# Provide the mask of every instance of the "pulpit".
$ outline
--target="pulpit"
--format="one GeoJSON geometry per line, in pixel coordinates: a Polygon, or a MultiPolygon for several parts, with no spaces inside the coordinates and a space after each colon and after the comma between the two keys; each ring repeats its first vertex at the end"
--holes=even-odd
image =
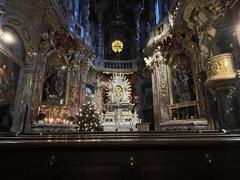
{"type": "Polygon", "coordinates": [[[235,89],[237,85],[237,73],[234,62],[234,58],[232,54],[233,53],[223,53],[225,54],[221,54],[211,57],[206,64],[206,68],[207,78],[205,84],[213,94],[216,98],[218,107],[220,114],[220,118],[219,122],[220,128],[227,129],[235,129],[239,128],[239,124],[235,117],[233,109],[238,110],[234,104],[234,97],[233,97],[235,89]],[[233,114],[233,117],[229,116],[233,114]]]}

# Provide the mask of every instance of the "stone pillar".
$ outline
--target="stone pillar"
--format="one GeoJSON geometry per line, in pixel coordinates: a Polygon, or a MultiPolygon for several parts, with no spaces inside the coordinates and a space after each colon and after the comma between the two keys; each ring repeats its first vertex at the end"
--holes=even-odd
{"type": "Polygon", "coordinates": [[[160,130],[160,127],[161,123],[165,122],[169,120],[170,120],[168,106],[169,108],[169,98],[168,79],[168,71],[167,66],[164,62],[164,58],[162,57],[161,52],[158,50],[154,52],[153,58],[149,58],[151,63],[147,66],[152,70],[152,80],[153,100],[154,117],[155,123],[155,130],[160,130]]]}
{"type": "Polygon", "coordinates": [[[34,122],[37,116],[38,110],[38,108],[41,104],[43,87],[45,72],[47,59],[48,53],[52,50],[52,46],[51,42],[53,41],[53,32],[46,32],[41,35],[42,36],[42,40],[39,45],[39,52],[35,60],[36,62],[36,66],[34,74],[35,75],[34,78],[33,92],[32,99],[31,111],[29,119],[30,122],[34,122]]]}
{"type": "MultiPolygon", "coordinates": [[[[235,24],[235,29],[237,30],[235,30],[237,42],[233,47],[234,49],[234,53],[237,69],[240,69],[240,53],[239,49],[240,45],[240,24],[239,22],[236,26],[235,24]]],[[[240,18],[240,15],[239,16],[240,18]]]]}
{"type": "Polygon", "coordinates": [[[80,106],[80,87],[81,83],[80,76],[81,72],[80,65],[79,61],[77,59],[73,59],[69,67],[69,79],[68,77],[69,89],[67,95],[67,105],[69,109],[70,116],[74,116],[74,115],[78,114],[80,106]]]}
{"type": "Polygon", "coordinates": [[[70,115],[73,116],[79,113],[79,109],[83,106],[83,104],[85,101],[85,91],[84,89],[87,81],[89,69],[92,63],[93,57],[92,53],[85,44],[82,44],[78,53],[72,61],[71,60],[69,75],[70,73],[69,80],[69,87],[68,104],[70,115]]]}
{"type": "Polygon", "coordinates": [[[13,115],[14,119],[13,120],[13,124],[11,130],[13,132],[25,132],[30,129],[30,124],[29,117],[30,113],[31,103],[33,88],[33,73],[31,69],[28,69],[23,67],[20,74],[18,86],[18,89],[16,94],[15,107],[13,115]]]}
{"type": "Polygon", "coordinates": [[[158,70],[159,74],[159,83],[160,89],[159,93],[160,98],[159,100],[161,103],[160,112],[161,110],[161,120],[160,125],[163,122],[170,120],[169,111],[169,97],[168,80],[168,76],[167,65],[162,63],[159,66],[158,70]]]}
{"type": "Polygon", "coordinates": [[[103,25],[103,16],[104,10],[105,10],[107,6],[107,2],[105,1],[101,1],[101,3],[96,3],[95,6],[95,10],[98,17],[98,24],[97,41],[96,58],[96,66],[100,66],[101,62],[104,57],[104,33],[102,25],[103,25]]]}
{"type": "Polygon", "coordinates": [[[89,62],[82,62],[80,72],[80,97],[79,102],[81,108],[85,102],[85,94],[86,96],[85,89],[87,81],[88,75],[88,74],[90,67],[88,63],[89,62]]]}
{"type": "Polygon", "coordinates": [[[135,20],[136,36],[135,40],[136,42],[136,46],[137,56],[139,56],[140,48],[141,48],[140,45],[141,41],[140,43],[140,35],[141,31],[140,26],[140,15],[142,11],[143,4],[137,4],[136,7],[135,16],[135,20]]]}
{"type": "Polygon", "coordinates": [[[149,19],[151,31],[153,26],[154,27],[156,25],[155,16],[156,18],[155,11],[155,0],[149,0],[148,3],[149,1],[148,5],[149,3],[149,12],[148,10],[149,14],[149,18],[151,19],[149,19]]]}
{"type": "Polygon", "coordinates": [[[101,84],[100,77],[98,76],[96,81],[95,98],[97,107],[101,110],[103,108],[102,105],[102,99],[101,88],[101,84]]]}
{"type": "Polygon", "coordinates": [[[89,43],[91,43],[90,28],[90,23],[89,19],[90,11],[89,6],[90,8],[90,1],[88,0],[84,0],[83,3],[83,29],[84,27],[83,31],[84,39],[89,43]]]}
{"type": "Polygon", "coordinates": [[[160,108],[159,93],[158,79],[157,75],[158,77],[158,72],[157,68],[154,68],[152,72],[152,85],[153,99],[153,103],[154,119],[154,129],[156,130],[160,130],[160,126],[161,114],[160,108]]]}
{"type": "Polygon", "coordinates": [[[238,121],[238,117],[235,116],[233,110],[234,112],[234,101],[233,97],[228,96],[231,94],[231,89],[233,88],[234,82],[233,82],[228,84],[226,84],[221,87],[222,86],[220,86],[215,89],[214,90],[214,94],[217,100],[217,102],[219,113],[219,128],[222,129],[236,129],[240,127],[238,121]]]}
{"type": "Polygon", "coordinates": [[[40,53],[38,56],[36,61],[37,61],[35,73],[34,87],[33,93],[32,104],[31,109],[32,109],[30,117],[30,121],[33,122],[35,121],[38,113],[38,108],[41,103],[42,94],[44,78],[45,73],[46,59],[46,54],[44,53],[40,53]]]}

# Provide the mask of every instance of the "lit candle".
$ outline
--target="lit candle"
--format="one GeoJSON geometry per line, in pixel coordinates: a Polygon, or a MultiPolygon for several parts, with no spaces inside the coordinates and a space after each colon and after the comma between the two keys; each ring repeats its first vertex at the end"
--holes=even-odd
{"type": "Polygon", "coordinates": [[[49,123],[53,123],[54,121],[54,119],[53,118],[49,118],[49,123]]]}

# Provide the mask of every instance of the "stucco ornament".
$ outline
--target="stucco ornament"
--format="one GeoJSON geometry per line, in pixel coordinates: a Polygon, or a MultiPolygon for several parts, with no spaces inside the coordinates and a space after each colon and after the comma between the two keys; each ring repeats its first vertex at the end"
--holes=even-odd
{"type": "Polygon", "coordinates": [[[108,89],[108,98],[110,103],[119,103],[117,104],[124,103],[130,103],[131,87],[130,83],[126,76],[124,74],[114,73],[110,80],[109,81],[107,85],[108,89]]]}

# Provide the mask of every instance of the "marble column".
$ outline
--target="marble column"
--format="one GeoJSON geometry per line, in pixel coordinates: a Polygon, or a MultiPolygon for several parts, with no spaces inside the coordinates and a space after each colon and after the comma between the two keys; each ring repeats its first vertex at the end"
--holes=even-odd
{"type": "Polygon", "coordinates": [[[37,59],[36,69],[34,75],[35,73],[34,84],[34,88],[32,101],[32,105],[31,107],[32,109],[30,117],[30,121],[33,122],[35,121],[38,113],[38,108],[41,103],[42,94],[44,78],[46,62],[46,54],[44,53],[39,53],[39,54],[36,59],[37,59]]]}
{"type": "Polygon", "coordinates": [[[81,65],[81,69],[80,72],[81,70],[80,79],[80,83],[81,81],[80,86],[80,107],[82,107],[85,102],[85,95],[86,97],[85,89],[87,81],[89,69],[90,67],[86,65],[81,65]]]}
{"type": "Polygon", "coordinates": [[[160,130],[160,127],[161,123],[165,122],[169,120],[170,120],[169,111],[169,102],[168,75],[168,71],[167,66],[168,65],[164,64],[164,60],[162,56],[160,51],[156,51],[151,59],[151,61],[152,61],[150,66],[152,70],[152,80],[153,100],[154,117],[155,121],[155,130],[160,130]]]}
{"type": "Polygon", "coordinates": [[[140,27],[140,15],[142,11],[143,6],[142,2],[141,4],[137,4],[135,10],[136,10],[135,13],[135,23],[136,35],[135,39],[136,43],[136,54],[137,52],[136,56],[139,56],[140,48],[141,48],[140,45],[141,44],[140,39],[141,30],[140,27]]]}
{"type": "Polygon", "coordinates": [[[33,69],[29,69],[25,67],[22,67],[20,74],[17,92],[16,93],[15,107],[13,115],[14,119],[13,120],[13,124],[11,130],[13,132],[25,132],[30,129],[30,123],[29,119],[31,104],[33,102],[31,102],[33,90],[33,69]]]}
{"type": "MultiPolygon", "coordinates": [[[[240,24],[239,22],[236,26],[235,24],[235,32],[236,36],[235,36],[237,40],[233,47],[233,51],[236,63],[236,68],[239,69],[240,69],[240,53],[239,49],[240,45],[240,24]]],[[[240,18],[240,15],[239,16],[240,18]]]]}
{"type": "Polygon", "coordinates": [[[96,83],[95,96],[96,104],[100,111],[103,107],[102,106],[102,102],[101,87],[101,81],[99,76],[97,76],[96,83]]]}
{"type": "Polygon", "coordinates": [[[95,10],[98,17],[98,24],[97,41],[96,58],[96,66],[100,66],[101,64],[101,62],[104,57],[104,36],[103,25],[102,27],[103,23],[103,14],[107,4],[106,3],[105,1],[101,1],[101,3],[96,3],[95,6],[95,10]]]}
{"type": "Polygon", "coordinates": [[[70,116],[74,116],[77,114],[78,114],[80,106],[80,83],[81,85],[80,75],[81,73],[80,64],[79,64],[77,59],[74,59],[69,68],[69,78],[68,76],[69,82],[69,89],[67,95],[67,105],[69,109],[70,116]]]}
{"type": "Polygon", "coordinates": [[[83,28],[84,28],[83,31],[83,36],[86,42],[87,41],[90,45],[91,43],[92,39],[91,41],[90,30],[90,23],[89,19],[90,11],[89,6],[90,8],[90,1],[88,0],[84,0],[83,3],[83,28]]]}
{"type": "Polygon", "coordinates": [[[152,31],[152,27],[153,27],[156,25],[155,16],[156,18],[155,11],[155,0],[150,0],[148,1],[149,3],[149,15],[150,21],[149,19],[150,25],[151,27],[150,27],[152,31]]]}
{"type": "Polygon", "coordinates": [[[238,120],[239,115],[240,115],[238,111],[239,111],[239,103],[236,107],[235,102],[237,101],[239,102],[238,98],[239,97],[233,94],[231,96],[231,92],[233,87],[236,82],[232,81],[234,82],[227,84],[229,85],[225,85],[217,87],[214,91],[215,96],[217,100],[218,107],[219,113],[219,128],[222,129],[230,130],[239,129],[240,125],[240,123],[238,120]]]}
{"type": "Polygon", "coordinates": [[[35,69],[33,73],[34,74],[33,87],[33,93],[32,97],[35,97],[30,101],[32,101],[31,110],[29,120],[31,123],[35,121],[37,116],[38,110],[38,108],[41,104],[42,95],[43,87],[45,72],[46,67],[47,57],[49,53],[52,49],[52,45],[51,42],[53,37],[50,35],[51,34],[46,32],[42,34],[43,39],[39,44],[39,51],[36,57],[35,62],[36,60],[36,65],[35,69]]]}
{"type": "Polygon", "coordinates": [[[154,118],[154,130],[156,130],[156,131],[160,130],[160,126],[161,114],[160,108],[159,93],[159,89],[157,77],[158,71],[156,67],[152,72],[152,86],[153,98],[153,102],[154,118]]]}

